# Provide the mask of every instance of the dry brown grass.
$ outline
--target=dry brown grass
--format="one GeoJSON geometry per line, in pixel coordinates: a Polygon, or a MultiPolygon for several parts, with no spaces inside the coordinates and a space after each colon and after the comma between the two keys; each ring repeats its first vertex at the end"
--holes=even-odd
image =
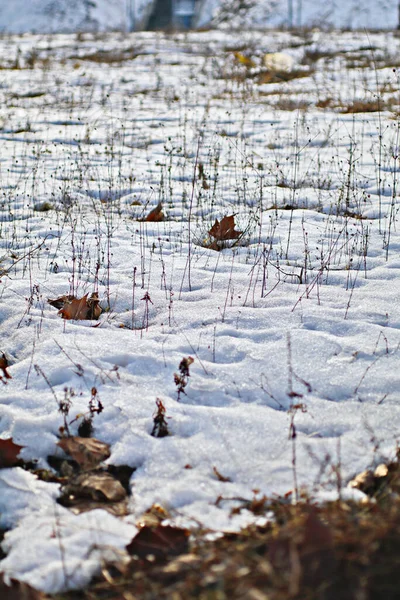
{"type": "Polygon", "coordinates": [[[343,114],[349,114],[364,113],[379,112],[384,109],[384,105],[381,99],[373,99],[371,100],[357,100],[342,107],[338,109],[343,114]]]}
{"type": "Polygon", "coordinates": [[[357,600],[398,600],[400,586],[400,469],[398,452],[395,460],[359,475],[348,485],[363,490],[370,500],[358,503],[339,497],[337,501],[318,504],[304,495],[297,504],[293,504],[291,493],[281,498],[269,499],[255,492],[252,499],[218,497],[216,506],[231,507],[231,514],[239,514],[243,509],[257,516],[268,516],[263,525],[252,525],[237,533],[228,533],[212,541],[206,539],[204,531],[192,531],[190,542],[182,530],[166,527],[162,535],[161,521],[170,516],[157,505],[145,515],[145,545],[136,545],[128,563],[104,566],[103,571],[86,590],[58,595],[55,600],[168,600],[357,600]],[[147,554],[148,548],[152,551],[152,557],[147,554]]]}
{"type": "Polygon", "coordinates": [[[127,567],[110,566],[103,569],[103,574],[95,580],[87,590],[58,596],[58,600],[119,600],[123,598],[191,600],[229,600],[233,599],[276,600],[352,600],[356,598],[397,600],[400,583],[400,503],[398,499],[388,505],[372,504],[363,505],[341,501],[318,506],[307,500],[294,506],[282,499],[273,502],[261,501],[252,508],[263,515],[267,510],[274,514],[274,521],[262,527],[251,526],[236,534],[227,534],[213,542],[205,541],[204,536],[195,534],[189,548],[182,554],[148,560],[133,557],[127,567]]]}
{"type": "Polygon", "coordinates": [[[285,71],[263,71],[257,75],[257,82],[260,84],[265,84],[287,82],[292,80],[297,79],[308,77],[313,74],[314,71],[310,69],[296,69],[287,72],[285,71]]]}
{"type": "Polygon", "coordinates": [[[103,64],[114,64],[121,63],[126,61],[133,60],[138,56],[138,52],[133,48],[129,48],[121,51],[109,50],[111,51],[101,50],[83,55],[73,55],[69,57],[72,60],[86,61],[103,64]]]}

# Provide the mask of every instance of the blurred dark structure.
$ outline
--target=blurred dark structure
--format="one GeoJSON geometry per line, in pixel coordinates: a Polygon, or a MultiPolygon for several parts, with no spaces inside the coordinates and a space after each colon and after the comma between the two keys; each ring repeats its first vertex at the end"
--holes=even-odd
{"type": "Polygon", "coordinates": [[[154,0],[152,8],[148,20],[146,29],[151,30],[156,30],[172,28],[184,29],[188,29],[193,26],[196,13],[200,0],[154,0]]]}

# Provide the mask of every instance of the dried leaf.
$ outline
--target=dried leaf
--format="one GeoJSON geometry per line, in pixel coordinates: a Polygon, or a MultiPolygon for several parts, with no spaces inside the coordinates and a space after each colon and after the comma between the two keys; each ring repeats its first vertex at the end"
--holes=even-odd
{"type": "Polygon", "coordinates": [[[374,477],[377,478],[381,478],[386,477],[389,475],[390,469],[389,471],[389,467],[387,464],[381,463],[376,468],[374,472],[374,477]]]}
{"type": "Polygon", "coordinates": [[[60,504],[70,509],[71,512],[75,514],[79,514],[93,510],[101,509],[117,517],[122,517],[129,514],[128,504],[126,499],[121,501],[112,503],[98,502],[88,499],[81,499],[77,500],[72,504],[63,501],[63,497],[59,497],[58,501],[60,504]]]}
{"type": "Polygon", "coordinates": [[[375,488],[375,478],[373,472],[370,470],[366,470],[356,475],[357,476],[348,483],[348,487],[358,489],[367,494],[373,495],[375,488]]]}
{"type": "Polygon", "coordinates": [[[374,472],[371,470],[367,470],[360,473],[352,480],[348,483],[348,487],[358,489],[368,496],[376,496],[386,488],[392,484],[391,477],[390,478],[391,462],[388,465],[382,464],[377,467],[374,472]]]}
{"type": "MultiPolygon", "coordinates": [[[[7,369],[7,368],[9,364],[6,356],[4,352],[2,352],[0,356],[0,369],[2,370],[3,374],[3,376],[7,379],[11,379],[12,377],[9,373],[7,369]]],[[[1,375],[0,378],[1,380],[1,375]]]]}
{"type": "Polygon", "coordinates": [[[145,558],[149,555],[153,555],[157,559],[161,560],[169,558],[171,556],[187,552],[188,548],[188,541],[190,533],[188,530],[175,527],[159,525],[153,528],[145,526],[140,530],[127,547],[127,551],[132,555],[136,555],[140,558],[145,558]]]}
{"type": "Polygon", "coordinates": [[[120,516],[127,514],[127,506],[125,501],[127,497],[127,493],[121,483],[108,473],[103,471],[83,473],[71,479],[62,489],[62,494],[59,499],[59,503],[64,506],[71,508],[77,514],[98,508],[108,508],[112,514],[116,514],[120,516]]]}
{"type": "Polygon", "coordinates": [[[141,516],[139,520],[136,524],[138,528],[142,528],[145,526],[154,528],[159,525],[165,520],[171,517],[169,513],[164,507],[157,503],[155,503],[141,516]]]}
{"type": "Polygon", "coordinates": [[[120,482],[123,487],[128,494],[130,494],[130,480],[133,473],[136,469],[128,465],[107,465],[107,472],[120,482]]]}
{"type": "Polygon", "coordinates": [[[57,445],[63,449],[66,454],[67,454],[79,464],[82,469],[87,470],[96,468],[99,464],[110,456],[110,447],[109,445],[94,438],[85,438],[76,436],[62,438],[57,445]]]}
{"type": "Polygon", "coordinates": [[[97,501],[117,502],[124,499],[127,494],[120,482],[107,472],[89,472],[88,474],[83,473],[73,480],[67,487],[74,488],[74,494],[75,496],[79,494],[83,497],[89,497],[97,501]]]}
{"type": "Polygon", "coordinates": [[[48,299],[47,302],[52,306],[58,309],[63,309],[64,305],[70,302],[76,298],[72,295],[63,295],[55,299],[48,299]]]}
{"type": "Polygon", "coordinates": [[[236,58],[237,62],[249,68],[252,68],[256,66],[254,62],[250,57],[246,56],[242,53],[237,51],[238,52],[234,52],[235,60],[236,58]]]}
{"type": "Polygon", "coordinates": [[[49,304],[59,309],[59,314],[63,319],[86,320],[97,320],[102,312],[99,302],[98,294],[94,291],[88,298],[88,294],[79,299],[74,296],[68,295],[61,296],[55,299],[48,299],[49,304]]]}
{"type": "Polygon", "coordinates": [[[17,445],[13,441],[11,437],[7,439],[0,439],[0,468],[7,468],[12,467],[18,464],[19,460],[17,457],[19,453],[24,446],[17,445]]]}
{"type": "Polygon", "coordinates": [[[45,594],[37,590],[36,590],[27,584],[11,579],[9,582],[5,583],[4,579],[4,575],[0,575],[0,597],[4,600],[45,600],[45,594]]]}
{"type": "Polygon", "coordinates": [[[98,294],[94,291],[89,297],[87,301],[87,305],[89,310],[86,318],[92,320],[97,320],[102,312],[102,308],[100,307],[99,302],[98,294]]]}
{"type": "Polygon", "coordinates": [[[144,221],[149,222],[159,222],[164,220],[164,214],[162,210],[162,203],[160,202],[154,209],[150,211],[148,215],[144,218],[144,221]]]}
{"type": "Polygon", "coordinates": [[[241,236],[243,232],[235,230],[234,214],[229,216],[224,216],[220,223],[217,218],[214,224],[208,233],[218,241],[223,241],[228,240],[237,239],[241,236]]]}
{"type": "Polygon", "coordinates": [[[65,319],[84,320],[89,320],[98,319],[102,311],[99,302],[97,294],[93,293],[88,299],[88,294],[79,299],[75,298],[72,300],[65,303],[63,307],[59,310],[59,314],[65,319]]]}

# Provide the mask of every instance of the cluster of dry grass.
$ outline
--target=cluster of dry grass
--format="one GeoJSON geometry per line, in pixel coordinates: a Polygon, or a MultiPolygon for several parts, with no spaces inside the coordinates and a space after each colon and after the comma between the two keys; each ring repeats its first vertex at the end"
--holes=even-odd
{"type": "MultiPolygon", "coordinates": [[[[58,595],[56,600],[150,600],[161,599],[186,600],[190,599],[211,600],[245,599],[252,600],[332,600],[375,599],[396,600],[400,584],[400,468],[398,460],[365,473],[351,483],[367,494],[369,500],[359,503],[341,498],[337,501],[317,504],[305,495],[296,505],[291,502],[291,495],[273,500],[255,495],[251,502],[235,498],[235,511],[248,510],[259,516],[259,525],[251,525],[240,532],[211,537],[208,531],[193,532],[160,524],[167,515],[160,507],[153,507],[143,518],[141,531],[128,547],[129,559],[104,566],[101,573],[86,590],[58,595]]],[[[218,498],[220,503],[233,500],[218,498]]]]}
{"type": "Polygon", "coordinates": [[[295,505],[282,499],[270,502],[264,500],[257,509],[272,518],[266,525],[249,527],[237,534],[227,534],[214,541],[206,541],[203,533],[192,536],[192,541],[182,550],[165,540],[165,552],[159,550],[160,542],[149,549],[149,555],[134,555],[126,565],[104,565],[102,573],[86,590],[56,596],[58,600],[107,600],[132,599],[151,600],[165,598],[177,600],[199,599],[204,600],[246,599],[253,600],[283,600],[289,598],[300,600],[372,599],[383,598],[393,600],[398,597],[400,574],[398,567],[400,552],[400,502],[399,498],[362,504],[340,501],[319,506],[307,499],[295,505]]]}

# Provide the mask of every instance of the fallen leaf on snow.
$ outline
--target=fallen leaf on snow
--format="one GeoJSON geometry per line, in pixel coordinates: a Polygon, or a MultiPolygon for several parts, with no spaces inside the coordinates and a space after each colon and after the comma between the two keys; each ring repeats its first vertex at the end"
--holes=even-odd
{"type": "Polygon", "coordinates": [[[59,297],[54,299],[48,299],[47,302],[52,306],[58,309],[62,309],[65,304],[70,302],[75,299],[75,296],[71,295],[63,295],[59,297]]]}
{"type": "MultiPolygon", "coordinates": [[[[9,364],[6,356],[4,352],[2,352],[0,356],[0,369],[2,370],[3,374],[3,376],[7,379],[11,379],[12,377],[9,373],[7,369],[9,364]]],[[[1,380],[1,376],[0,378],[1,380]]]]}
{"type": "Polygon", "coordinates": [[[113,465],[107,464],[107,470],[109,474],[119,481],[128,494],[130,494],[130,479],[133,473],[137,469],[128,465],[113,465]]]}
{"type": "Polygon", "coordinates": [[[101,502],[117,502],[125,498],[127,494],[120,482],[107,472],[100,471],[96,472],[83,473],[72,479],[64,488],[65,493],[72,495],[76,498],[89,498],[101,502]]]}
{"type": "Polygon", "coordinates": [[[78,463],[83,470],[88,470],[96,468],[99,464],[110,456],[110,447],[109,445],[94,438],[85,438],[76,436],[62,438],[57,444],[67,454],[78,463]]]}
{"type": "Polygon", "coordinates": [[[155,503],[142,515],[136,524],[138,528],[142,528],[145,526],[151,527],[153,528],[161,524],[165,520],[171,517],[169,513],[164,507],[157,503],[155,503]]]}
{"type": "Polygon", "coordinates": [[[97,320],[102,312],[99,302],[98,294],[95,292],[90,295],[87,294],[81,298],[76,298],[75,296],[65,295],[55,299],[48,299],[48,303],[57,308],[59,308],[59,314],[62,318],[70,320],[97,320]]]}
{"type": "Polygon", "coordinates": [[[71,508],[76,513],[84,512],[98,508],[103,508],[115,515],[120,516],[127,514],[127,505],[125,501],[127,497],[126,491],[119,481],[105,471],[82,473],[69,481],[62,489],[62,494],[58,500],[61,505],[71,508]]]}
{"type": "Polygon", "coordinates": [[[160,202],[154,209],[150,211],[148,215],[143,219],[146,222],[159,222],[164,220],[164,214],[162,210],[162,203],[160,202]]]}
{"type": "Polygon", "coordinates": [[[20,451],[24,446],[17,445],[13,442],[12,437],[7,439],[0,439],[0,468],[7,468],[12,467],[18,464],[19,460],[17,457],[20,451]]]}
{"type": "Polygon", "coordinates": [[[208,233],[218,241],[224,241],[228,240],[237,239],[241,236],[243,232],[235,230],[234,214],[232,215],[223,217],[221,221],[216,220],[214,224],[211,228],[208,233]]]}

